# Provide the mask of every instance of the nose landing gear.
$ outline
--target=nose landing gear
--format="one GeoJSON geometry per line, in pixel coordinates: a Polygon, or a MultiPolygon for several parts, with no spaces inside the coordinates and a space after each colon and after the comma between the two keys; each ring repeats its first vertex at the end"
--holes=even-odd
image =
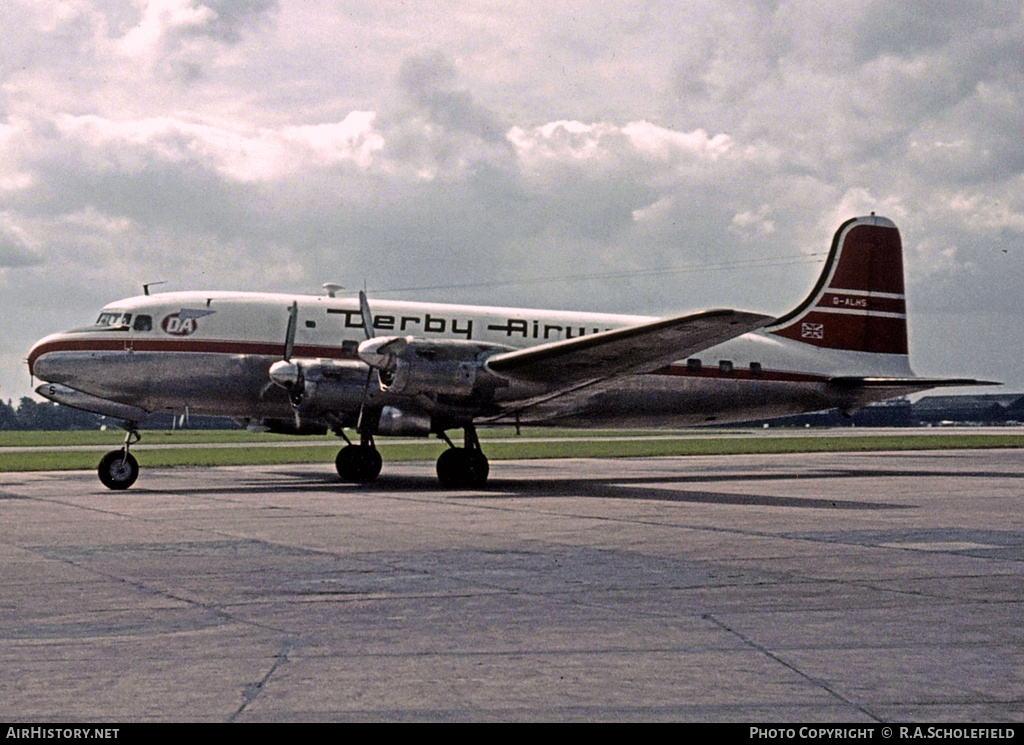
{"type": "Polygon", "coordinates": [[[101,482],[108,488],[112,490],[124,490],[129,488],[136,480],[139,474],[139,466],[137,460],[129,452],[130,445],[139,441],[141,437],[136,429],[130,428],[127,432],[122,449],[108,452],[101,460],[98,467],[98,475],[101,482]]]}

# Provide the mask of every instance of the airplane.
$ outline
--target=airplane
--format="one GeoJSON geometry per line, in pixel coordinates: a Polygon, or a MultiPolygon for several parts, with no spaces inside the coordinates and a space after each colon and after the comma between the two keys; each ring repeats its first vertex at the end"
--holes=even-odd
{"type": "Polygon", "coordinates": [[[780,318],[727,308],[663,317],[389,301],[337,296],[338,285],[325,285],[325,295],[190,291],[145,294],[106,305],[92,325],[46,336],[33,346],[28,357],[29,374],[45,382],[35,391],[51,401],[123,420],[127,433],[122,447],[105,455],[97,468],[101,482],[111,489],[127,489],[136,481],[140,468],[129,447],[139,440],[139,426],[153,413],[225,415],[254,430],[302,435],[334,432],[346,442],[335,458],[342,481],[365,485],[375,480],[383,467],[375,436],[437,436],[449,446],[436,462],[437,478],[447,488],[484,487],[490,468],[477,435],[477,426],[504,424],[569,427],[667,427],[754,420],[836,408],[847,414],[869,403],[941,386],[988,385],[986,380],[916,377],[909,364],[901,236],[892,220],[871,214],[840,225],[817,283],[804,301],[780,318]],[[463,429],[463,445],[457,448],[446,432],[463,429]]]}

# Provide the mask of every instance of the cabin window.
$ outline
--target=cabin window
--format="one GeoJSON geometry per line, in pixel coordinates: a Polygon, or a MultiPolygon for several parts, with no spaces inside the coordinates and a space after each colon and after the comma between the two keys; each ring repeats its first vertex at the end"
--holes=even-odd
{"type": "Polygon", "coordinates": [[[750,362],[750,372],[752,376],[760,376],[763,372],[761,363],[757,362],[750,362]]]}
{"type": "Polygon", "coordinates": [[[133,330],[138,331],[148,331],[152,330],[152,317],[148,315],[141,315],[136,316],[133,326],[133,330]]]}
{"type": "Polygon", "coordinates": [[[312,320],[306,320],[304,325],[308,328],[315,328],[316,326],[316,322],[312,320]]]}
{"type": "Polygon", "coordinates": [[[700,359],[695,358],[687,359],[687,367],[688,371],[693,372],[699,372],[702,367],[702,363],[700,359]]]}
{"type": "Polygon", "coordinates": [[[719,360],[719,372],[724,375],[732,374],[733,370],[733,362],[729,360],[719,360]]]}

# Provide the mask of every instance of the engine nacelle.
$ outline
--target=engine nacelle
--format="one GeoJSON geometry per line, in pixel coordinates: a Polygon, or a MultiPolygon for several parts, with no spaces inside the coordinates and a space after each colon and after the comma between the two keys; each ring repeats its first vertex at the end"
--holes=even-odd
{"type": "Polygon", "coordinates": [[[420,359],[414,354],[406,358],[395,359],[394,369],[386,371],[381,375],[382,389],[392,393],[404,395],[415,395],[421,393],[432,393],[456,396],[468,396],[472,394],[478,373],[482,365],[475,361],[446,360],[442,361],[420,359]]]}
{"type": "Polygon", "coordinates": [[[303,411],[313,409],[333,411],[348,410],[358,406],[362,400],[369,368],[362,362],[347,360],[319,359],[297,359],[277,361],[270,367],[269,376],[272,382],[287,391],[294,406],[303,411]]]}
{"type": "Polygon", "coordinates": [[[382,390],[398,395],[413,396],[421,394],[467,397],[474,394],[486,355],[508,348],[486,343],[460,340],[441,340],[435,341],[419,340],[412,337],[375,337],[359,345],[359,359],[378,369],[382,390]]]}

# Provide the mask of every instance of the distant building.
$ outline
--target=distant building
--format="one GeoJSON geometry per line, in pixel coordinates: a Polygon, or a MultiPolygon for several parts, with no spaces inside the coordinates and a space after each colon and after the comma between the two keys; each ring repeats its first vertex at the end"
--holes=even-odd
{"type": "Polygon", "coordinates": [[[748,422],[743,424],[789,427],[839,427],[844,426],[889,427],[930,426],[946,424],[990,425],[1024,423],[1024,394],[1018,393],[1003,394],[965,395],[942,395],[926,396],[913,403],[905,397],[867,405],[846,418],[836,409],[781,418],[748,422]]]}
{"type": "Polygon", "coordinates": [[[999,424],[1013,421],[1024,422],[1024,395],[1017,393],[1004,394],[962,395],[936,395],[923,397],[913,405],[913,416],[917,424],[937,424],[945,422],[972,424],[999,424]]]}

